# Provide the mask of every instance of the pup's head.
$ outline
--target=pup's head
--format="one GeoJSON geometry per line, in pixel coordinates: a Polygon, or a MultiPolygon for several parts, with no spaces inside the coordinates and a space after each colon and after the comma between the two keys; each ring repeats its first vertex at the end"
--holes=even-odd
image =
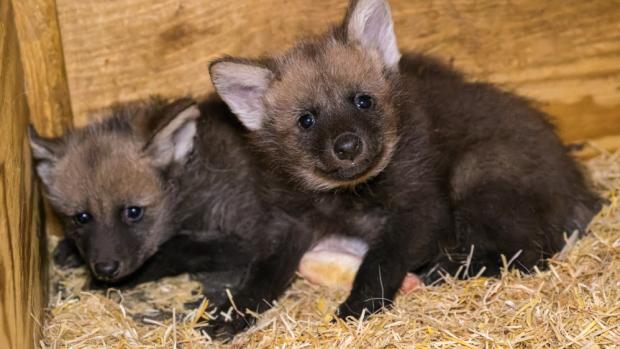
{"type": "Polygon", "coordinates": [[[255,145],[268,156],[273,166],[286,172],[288,176],[307,189],[320,190],[354,186],[380,173],[388,163],[398,140],[397,134],[399,121],[395,106],[395,93],[398,80],[398,65],[400,58],[388,4],[382,0],[361,0],[353,2],[342,25],[323,36],[310,41],[303,41],[281,56],[255,61],[232,58],[224,58],[211,63],[210,70],[212,80],[217,91],[243,124],[252,131],[255,145]]]}
{"type": "Polygon", "coordinates": [[[66,236],[75,240],[84,258],[97,278],[108,281],[116,281],[133,272],[157,251],[158,246],[170,238],[173,232],[171,221],[174,186],[169,185],[168,176],[184,163],[192,149],[199,110],[191,99],[183,99],[168,103],[160,99],[154,98],[148,101],[112,108],[105,119],[69,133],[59,138],[45,139],[38,136],[34,129],[30,128],[30,141],[37,173],[45,187],[47,196],[63,223],[66,236]]]}

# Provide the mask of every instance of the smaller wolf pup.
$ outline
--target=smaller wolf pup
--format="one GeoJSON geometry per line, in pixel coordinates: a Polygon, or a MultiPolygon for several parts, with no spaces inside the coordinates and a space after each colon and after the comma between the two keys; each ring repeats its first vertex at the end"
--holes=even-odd
{"type": "Polygon", "coordinates": [[[512,266],[527,272],[536,266],[544,266],[544,259],[563,249],[565,234],[582,233],[599,207],[599,199],[589,188],[577,164],[570,157],[544,114],[530,106],[526,100],[498,89],[490,84],[468,82],[457,72],[434,59],[420,54],[400,55],[388,4],[383,0],[361,0],[352,2],[342,25],[321,36],[300,42],[281,55],[254,60],[226,57],[211,63],[210,72],[216,90],[250,132],[250,141],[271,184],[279,181],[278,186],[270,191],[279,193],[271,202],[311,226],[317,227],[305,241],[317,241],[317,232],[355,235],[370,245],[355,278],[352,291],[336,312],[340,317],[359,316],[366,310],[373,313],[390,304],[407,272],[418,274],[428,283],[440,279],[442,272],[462,275],[496,275],[500,272],[503,255],[512,261],[512,266]]]}
{"type": "MultiPolygon", "coordinates": [[[[233,117],[225,104],[215,97],[199,104],[187,98],[170,101],[159,98],[116,106],[109,111],[103,120],[53,139],[42,138],[31,128],[30,140],[37,173],[44,185],[47,197],[63,223],[66,237],[57,251],[56,259],[71,263],[71,251],[76,247],[97,279],[114,284],[133,284],[185,272],[195,273],[212,271],[227,272],[230,279],[223,278],[214,286],[208,277],[202,281],[211,305],[225,311],[230,305],[224,289],[230,287],[241,308],[256,309],[263,299],[272,300],[281,294],[292,279],[297,265],[272,265],[267,258],[274,254],[273,249],[281,239],[286,244],[291,243],[278,236],[293,236],[279,231],[293,226],[286,217],[282,219],[263,206],[258,195],[254,171],[244,139],[246,131],[233,117]],[[263,268],[274,275],[273,279],[263,280],[263,268]]],[[[222,317],[209,321],[207,330],[217,335],[229,335],[246,327],[248,319],[227,324],[222,317]]]]}

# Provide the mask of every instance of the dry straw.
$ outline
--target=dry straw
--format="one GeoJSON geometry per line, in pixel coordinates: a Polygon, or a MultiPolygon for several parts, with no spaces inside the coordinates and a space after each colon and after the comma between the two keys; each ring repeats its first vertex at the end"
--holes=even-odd
{"type": "Polygon", "coordinates": [[[620,348],[620,163],[620,153],[603,154],[588,161],[587,166],[598,189],[610,202],[590,225],[591,233],[551,261],[550,270],[527,275],[510,272],[497,279],[479,278],[466,281],[447,280],[442,286],[427,287],[397,299],[395,308],[364,321],[330,323],[330,315],[346,293],[311,285],[299,279],[274,309],[261,316],[257,325],[228,344],[214,342],[194,329],[198,318],[205,315],[204,308],[190,311],[183,308],[183,303],[197,299],[198,285],[184,276],[143,285],[129,291],[85,292],[79,291],[87,278],[82,269],[70,272],[52,271],[53,294],[47,315],[41,347],[49,348],[297,348],[437,348],[620,348]]]}

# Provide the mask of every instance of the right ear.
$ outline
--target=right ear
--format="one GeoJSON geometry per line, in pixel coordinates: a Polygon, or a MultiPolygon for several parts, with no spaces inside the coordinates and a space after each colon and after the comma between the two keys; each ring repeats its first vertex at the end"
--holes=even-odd
{"type": "Polygon", "coordinates": [[[195,101],[189,98],[182,98],[163,106],[157,113],[150,115],[138,126],[143,136],[146,140],[143,150],[153,159],[155,166],[164,168],[173,163],[184,163],[194,147],[194,141],[197,131],[196,120],[200,117],[201,113],[195,101]]]}
{"type": "Polygon", "coordinates": [[[58,161],[62,155],[63,142],[61,138],[46,138],[40,137],[32,125],[28,125],[28,133],[32,152],[32,156],[35,162],[36,167],[36,171],[42,182],[47,186],[49,186],[51,182],[51,171],[56,161],[58,161]]]}
{"type": "Polygon", "coordinates": [[[261,128],[264,119],[265,113],[263,98],[274,76],[272,71],[264,67],[248,63],[244,63],[229,59],[223,59],[211,63],[209,70],[213,84],[218,93],[227,104],[232,111],[245,126],[248,130],[257,130],[261,128]]]}
{"type": "Polygon", "coordinates": [[[401,54],[398,48],[390,7],[386,0],[356,0],[351,2],[344,24],[347,31],[348,39],[359,43],[368,50],[375,51],[379,53],[386,67],[393,70],[397,70],[401,54]]]}

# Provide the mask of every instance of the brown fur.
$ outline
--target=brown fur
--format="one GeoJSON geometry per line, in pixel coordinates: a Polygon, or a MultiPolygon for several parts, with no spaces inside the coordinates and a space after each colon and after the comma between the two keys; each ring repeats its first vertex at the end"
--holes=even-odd
{"type": "MultiPolygon", "coordinates": [[[[158,121],[165,124],[165,119],[177,115],[165,109],[163,100],[153,100],[112,108],[109,112],[113,117],[68,134],[61,138],[43,141],[33,133],[32,137],[34,144],[38,140],[55,146],[53,157],[37,157],[37,146],[34,152],[38,161],[37,168],[46,186],[47,196],[64,224],[67,236],[78,241],[77,245],[88,258],[89,265],[92,269],[96,263],[111,260],[122,261],[116,280],[125,277],[156,252],[160,244],[172,236],[171,217],[168,213],[175,204],[169,197],[168,189],[158,170],[153,164],[153,158],[145,155],[143,149],[147,140],[160,126],[146,124],[158,121]],[[137,206],[146,208],[140,225],[131,226],[121,223],[121,211],[128,206],[137,206]],[[83,227],[75,223],[72,217],[78,213],[88,211],[93,217],[93,224],[83,227]],[[135,235],[148,234],[155,238],[143,239],[135,235]]],[[[190,105],[185,99],[179,104],[190,105]]]]}
{"type": "Polygon", "coordinates": [[[264,166],[268,186],[277,178],[280,187],[270,189],[272,203],[302,220],[310,227],[311,241],[316,241],[318,233],[356,235],[368,242],[369,250],[361,266],[348,299],[339,308],[338,316],[361,315],[364,308],[373,313],[392,300],[407,270],[421,274],[427,283],[439,280],[443,272],[465,277],[479,272],[490,276],[499,274],[503,256],[517,256],[512,266],[525,271],[544,266],[544,260],[564,246],[564,232],[583,231],[601,204],[589,188],[578,166],[568,155],[545,115],[531,107],[528,102],[488,84],[466,82],[459,73],[430,57],[413,53],[402,57],[397,48],[388,6],[383,0],[354,0],[342,25],[320,37],[302,41],[282,54],[257,60],[223,58],[212,63],[210,71],[216,89],[237,115],[251,130],[251,142],[264,166]],[[371,151],[360,155],[361,162],[352,164],[337,160],[331,143],[347,132],[357,134],[371,151]],[[356,108],[351,97],[361,93],[371,96],[374,101],[372,108],[356,108]],[[310,127],[302,127],[301,119],[310,111],[316,118],[310,127]],[[466,261],[470,269],[462,271],[466,261]]]}
{"type": "MultiPolygon", "coordinates": [[[[258,141],[267,138],[272,142],[279,144],[279,149],[286,148],[290,153],[283,156],[299,159],[292,170],[297,173],[305,188],[322,190],[340,187],[352,187],[373,177],[383,170],[391,157],[398,139],[396,118],[387,117],[382,124],[381,138],[377,140],[377,154],[370,167],[354,179],[334,180],[321,171],[321,165],[302,148],[298,147],[296,120],[294,116],[300,112],[299,106],[309,100],[313,101],[311,108],[328,111],[333,105],[332,100],[346,100],[351,98],[348,90],[326,88],[322,81],[339,81],[360,91],[373,91],[375,97],[380,105],[390,106],[394,94],[384,76],[381,63],[377,57],[368,57],[361,51],[345,46],[339,40],[333,39],[324,41],[319,49],[315,49],[317,43],[311,42],[302,44],[284,56],[276,58],[274,63],[279,78],[275,80],[265,96],[265,106],[274,117],[269,123],[274,126],[269,137],[257,136],[258,141]],[[328,69],[325,73],[320,67],[343,67],[339,69],[328,69]],[[292,118],[279,118],[278,115],[290,115],[292,118]],[[293,97],[289,91],[296,91],[293,97]]],[[[340,124],[334,124],[331,131],[335,134],[342,132],[340,124]]],[[[394,110],[382,110],[387,115],[394,115],[394,110]]]]}
{"type": "MultiPolygon", "coordinates": [[[[55,261],[65,265],[76,265],[76,247],[97,277],[116,286],[128,286],[166,276],[189,272],[200,280],[211,307],[226,311],[231,306],[225,290],[230,288],[237,307],[261,311],[269,308],[270,302],[283,292],[294,276],[297,263],[279,263],[279,257],[297,261],[309,245],[297,236],[296,221],[278,210],[264,205],[260,196],[255,167],[246,143],[247,133],[233,117],[224,102],[212,96],[197,106],[191,99],[168,101],[159,98],[118,106],[104,113],[102,120],[55,139],[43,139],[31,129],[31,143],[38,173],[54,208],[64,223],[66,237],[56,250],[55,261]],[[121,214],[126,206],[144,206],[144,215],[140,222],[128,224],[121,214]],[[120,261],[122,271],[114,275],[98,275],[96,263],[109,260],[120,261]],[[80,225],[74,218],[77,213],[87,211],[94,217],[90,223],[80,225]],[[190,140],[192,147],[179,157],[179,150],[186,149],[190,140]]],[[[208,330],[215,335],[230,335],[248,326],[253,318],[233,313],[237,321],[227,322],[222,318],[210,319],[208,330]]]]}

